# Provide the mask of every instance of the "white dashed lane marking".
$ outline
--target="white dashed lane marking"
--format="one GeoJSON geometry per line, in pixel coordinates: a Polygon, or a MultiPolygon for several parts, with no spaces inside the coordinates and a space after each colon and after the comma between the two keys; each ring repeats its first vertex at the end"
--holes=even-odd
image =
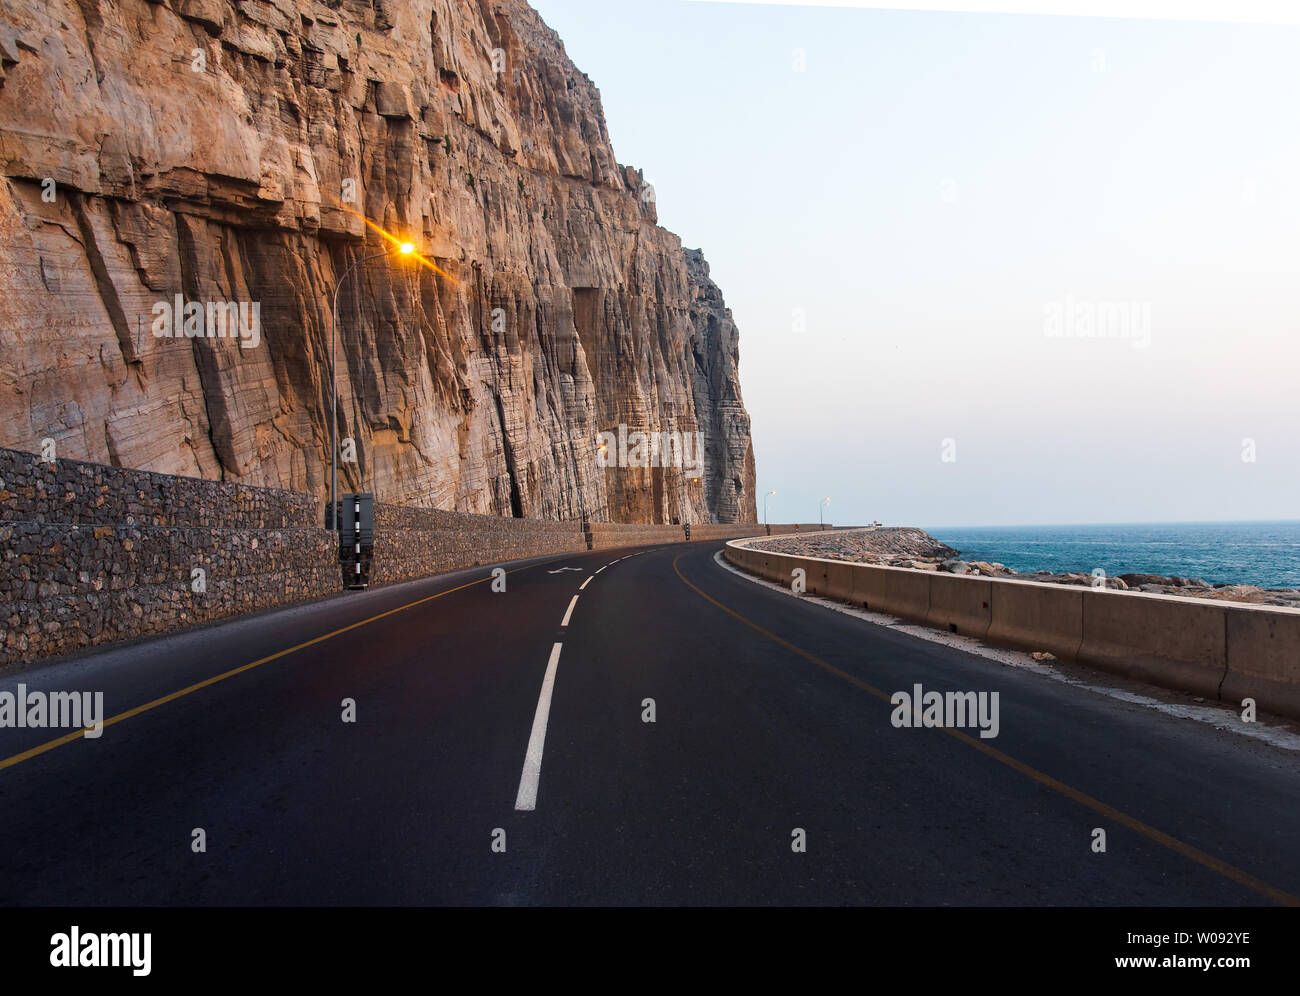
{"type": "Polygon", "coordinates": [[[514,808],[518,811],[534,811],[536,806],[545,739],[553,690],[562,644],[557,642],[553,646],[537,705],[514,808]]]}

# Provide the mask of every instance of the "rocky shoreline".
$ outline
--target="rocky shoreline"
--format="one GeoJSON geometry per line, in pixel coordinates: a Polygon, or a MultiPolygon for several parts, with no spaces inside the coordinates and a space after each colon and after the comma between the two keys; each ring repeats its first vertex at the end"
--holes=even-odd
{"type": "Polygon", "coordinates": [[[1201,579],[1136,573],[1107,576],[1084,572],[1054,573],[1045,571],[1020,573],[999,563],[961,560],[959,551],[942,543],[917,527],[874,527],[862,529],[790,536],[761,542],[763,548],[777,552],[852,562],[970,575],[1072,585],[1104,587],[1113,590],[1177,595],[1272,606],[1300,608],[1300,588],[1269,589],[1247,584],[1212,584],[1201,579]]]}

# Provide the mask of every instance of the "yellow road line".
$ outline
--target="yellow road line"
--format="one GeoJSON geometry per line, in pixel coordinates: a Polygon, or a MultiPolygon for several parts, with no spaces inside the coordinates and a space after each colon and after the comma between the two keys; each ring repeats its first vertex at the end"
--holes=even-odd
{"type": "MultiPolygon", "coordinates": [[[[1237,884],[1259,893],[1282,906],[1300,906],[1300,898],[1274,887],[1242,870],[1140,821],[998,750],[960,730],[948,727],[938,727],[941,731],[979,750],[988,756],[1068,798],[1227,878],[1237,884]]],[[[704,599],[742,623],[799,656],[876,697],[892,704],[890,695],[807,652],[755,623],[712,597],[685,578],[678,566],[679,555],[673,560],[673,568],[680,580],[704,599]]]]}
{"type": "MultiPolygon", "coordinates": [[[[354,623],[201,681],[116,715],[104,721],[101,727],[106,728],[229,678],[373,622],[444,596],[490,580],[489,576],[420,599],[354,623]]],[[[8,768],[84,736],[84,730],[78,730],[1,760],[0,771],[8,768]]],[[[559,556],[505,572],[510,574],[565,558],[559,556]]]]}

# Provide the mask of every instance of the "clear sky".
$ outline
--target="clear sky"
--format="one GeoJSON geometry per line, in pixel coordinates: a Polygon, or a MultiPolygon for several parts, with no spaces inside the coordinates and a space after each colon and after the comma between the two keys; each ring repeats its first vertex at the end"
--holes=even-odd
{"type": "Polygon", "coordinates": [[[820,499],[830,496],[830,520],[924,526],[1300,518],[1300,28],[1014,15],[901,12],[646,0],[532,0],[600,90],[615,151],[654,184],[661,223],[704,252],[740,328],[741,383],[752,420],[760,502],[769,489],[772,521],[815,521],[820,499]]]}

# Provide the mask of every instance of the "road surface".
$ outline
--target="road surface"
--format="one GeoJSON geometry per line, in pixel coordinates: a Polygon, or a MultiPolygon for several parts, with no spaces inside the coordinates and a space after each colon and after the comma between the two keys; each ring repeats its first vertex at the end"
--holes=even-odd
{"type": "Polygon", "coordinates": [[[487,567],[293,607],[95,653],[0,678],[0,689],[103,690],[109,724],[94,741],[47,730],[0,729],[0,905],[538,904],[1243,905],[1295,902],[1300,879],[1300,769],[1294,755],[856,619],[738,577],[715,562],[716,543],[583,554],[507,565],[506,592],[493,592],[487,567]],[[921,684],[926,690],[998,692],[999,733],[894,727],[889,694],[921,684]],[[1106,851],[1094,851],[1095,828],[1106,831],[1106,851]],[[345,699],[355,702],[355,722],[344,722],[345,699]]]}

